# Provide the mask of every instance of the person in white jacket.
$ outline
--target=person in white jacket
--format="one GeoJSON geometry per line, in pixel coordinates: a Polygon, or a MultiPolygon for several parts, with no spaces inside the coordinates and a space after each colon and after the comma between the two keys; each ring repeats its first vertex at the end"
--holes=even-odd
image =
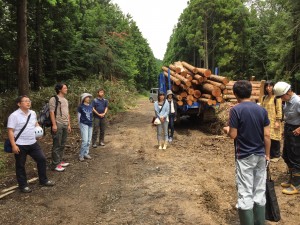
{"type": "Polygon", "coordinates": [[[165,98],[165,93],[163,92],[159,92],[158,95],[158,101],[157,101],[154,103],[155,115],[160,120],[160,124],[157,125],[157,137],[159,148],[160,149],[165,149],[167,148],[168,136],[168,126],[169,118],[168,120],[169,110],[169,104],[168,104],[166,99],[165,98]],[[164,132],[164,140],[161,139],[162,129],[164,132]]]}

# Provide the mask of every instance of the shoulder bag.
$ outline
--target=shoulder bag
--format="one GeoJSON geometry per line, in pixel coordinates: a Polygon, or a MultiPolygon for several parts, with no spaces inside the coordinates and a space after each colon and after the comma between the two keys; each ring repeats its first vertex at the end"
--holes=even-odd
{"type": "Polygon", "coordinates": [[[279,206],[278,203],[276,194],[274,186],[274,182],[271,178],[271,176],[269,166],[267,166],[267,171],[266,190],[266,196],[265,215],[265,219],[271,221],[277,222],[281,219],[279,206]]]}
{"type": "MultiPolygon", "coordinates": [[[[12,153],[12,146],[10,141],[7,137],[7,139],[5,139],[4,146],[4,151],[8,153],[12,153]]],[[[31,115],[30,113],[25,124],[16,137],[15,136],[15,141],[17,141],[17,140],[20,136],[26,127],[28,123],[31,116],[31,115]]]]}

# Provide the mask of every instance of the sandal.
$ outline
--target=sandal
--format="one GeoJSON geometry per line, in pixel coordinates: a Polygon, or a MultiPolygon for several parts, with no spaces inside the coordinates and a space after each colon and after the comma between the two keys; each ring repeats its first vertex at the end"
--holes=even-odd
{"type": "Polygon", "coordinates": [[[296,187],[295,186],[291,184],[290,187],[287,188],[282,190],[282,193],[289,195],[297,194],[300,193],[299,188],[300,190],[300,185],[296,187]]]}

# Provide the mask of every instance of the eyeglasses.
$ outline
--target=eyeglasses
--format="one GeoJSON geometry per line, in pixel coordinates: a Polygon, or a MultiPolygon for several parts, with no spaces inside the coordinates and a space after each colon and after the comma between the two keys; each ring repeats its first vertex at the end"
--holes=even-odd
{"type": "Polygon", "coordinates": [[[24,100],[22,101],[20,102],[27,102],[31,103],[31,100],[24,100]]]}

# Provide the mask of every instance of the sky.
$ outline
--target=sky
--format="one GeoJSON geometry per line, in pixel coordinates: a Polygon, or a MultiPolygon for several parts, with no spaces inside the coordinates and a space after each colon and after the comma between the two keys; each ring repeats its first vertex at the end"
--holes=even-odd
{"type": "Polygon", "coordinates": [[[118,4],[125,15],[130,14],[142,33],[143,37],[147,40],[152,50],[155,57],[162,60],[164,56],[168,43],[174,27],[177,23],[179,17],[183,11],[187,6],[187,0],[121,0],[112,0],[112,3],[118,4]]]}

